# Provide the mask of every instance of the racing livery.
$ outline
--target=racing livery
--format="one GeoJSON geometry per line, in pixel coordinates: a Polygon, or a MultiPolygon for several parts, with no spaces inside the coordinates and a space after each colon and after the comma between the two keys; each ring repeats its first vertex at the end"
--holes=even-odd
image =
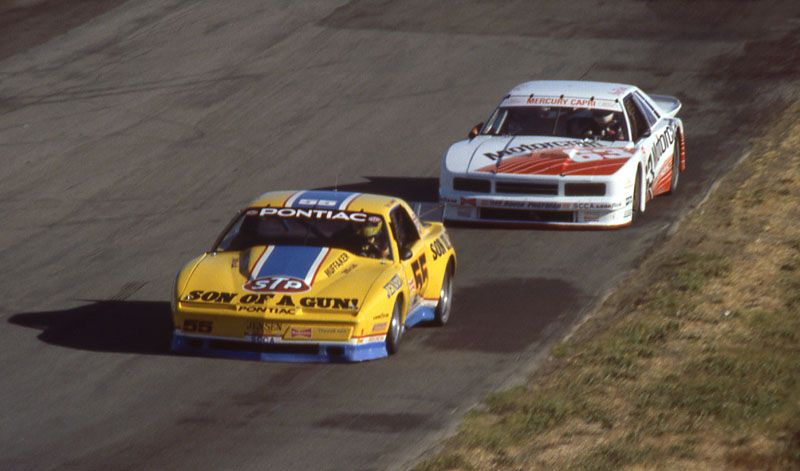
{"type": "Polygon", "coordinates": [[[539,224],[566,226],[613,227],[629,224],[640,213],[645,211],[647,201],[658,195],[674,192],[680,172],[685,169],[684,125],[676,116],[682,105],[673,97],[646,94],[635,86],[611,83],[576,81],[533,81],[518,85],[505,96],[486,122],[475,126],[467,139],[453,144],[444,155],[440,175],[440,200],[444,205],[444,222],[462,221],[503,225],[539,224]]]}
{"type": "Polygon", "coordinates": [[[267,193],[254,200],[229,223],[210,251],[189,262],[178,274],[172,296],[173,328],[173,351],[236,358],[288,361],[357,361],[373,359],[395,353],[404,330],[424,320],[443,326],[450,316],[456,259],[452,244],[441,222],[421,222],[405,201],[394,197],[334,191],[288,191],[267,193]]]}

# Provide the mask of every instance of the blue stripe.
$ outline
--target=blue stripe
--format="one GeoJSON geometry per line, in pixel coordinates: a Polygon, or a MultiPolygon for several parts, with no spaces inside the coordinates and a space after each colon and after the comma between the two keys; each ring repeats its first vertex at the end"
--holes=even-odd
{"type": "Polygon", "coordinates": [[[309,190],[311,191],[305,191],[288,207],[299,208],[312,208],[317,207],[327,209],[337,209],[343,201],[352,195],[354,193],[348,192],[320,191],[309,190]],[[312,200],[316,201],[321,200],[332,201],[336,202],[335,206],[320,206],[313,204],[300,204],[301,200],[312,200]]]}
{"type": "Polygon", "coordinates": [[[264,263],[259,271],[252,279],[257,279],[269,276],[290,276],[301,279],[305,279],[311,269],[314,262],[324,249],[323,247],[303,246],[275,246],[268,258],[264,263]]]}

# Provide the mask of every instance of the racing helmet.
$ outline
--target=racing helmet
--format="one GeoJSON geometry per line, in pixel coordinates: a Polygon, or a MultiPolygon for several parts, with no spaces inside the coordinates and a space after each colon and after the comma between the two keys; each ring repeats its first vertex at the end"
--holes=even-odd
{"type": "Polygon", "coordinates": [[[600,112],[595,112],[593,116],[596,123],[601,126],[607,126],[613,121],[614,117],[614,111],[602,111],[600,112]]]}
{"type": "Polygon", "coordinates": [[[359,235],[365,238],[370,239],[376,237],[380,232],[383,227],[383,222],[380,217],[370,217],[365,223],[361,224],[358,230],[359,235]]]}

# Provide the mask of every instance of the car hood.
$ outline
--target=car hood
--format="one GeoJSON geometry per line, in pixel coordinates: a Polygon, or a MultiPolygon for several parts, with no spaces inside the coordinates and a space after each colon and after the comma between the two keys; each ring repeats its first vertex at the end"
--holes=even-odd
{"type": "Polygon", "coordinates": [[[360,257],[344,250],[322,247],[280,246],[261,246],[239,251],[209,253],[198,262],[180,296],[181,301],[235,305],[250,304],[277,304],[321,308],[334,308],[340,311],[356,311],[364,304],[364,300],[372,284],[390,265],[375,259],[360,257]]]}
{"type": "Polygon", "coordinates": [[[610,175],[615,173],[630,159],[635,155],[636,150],[629,142],[621,142],[584,140],[555,137],[525,136],[479,136],[474,139],[457,143],[450,148],[445,158],[445,166],[448,171],[455,173],[527,175],[610,175]]]}

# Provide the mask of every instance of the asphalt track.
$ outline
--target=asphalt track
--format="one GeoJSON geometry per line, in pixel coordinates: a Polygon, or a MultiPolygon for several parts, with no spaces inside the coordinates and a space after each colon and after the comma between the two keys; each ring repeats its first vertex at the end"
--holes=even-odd
{"type": "Polygon", "coordinates": [[[0,0],[0,297],[0,469],[405,470],[484,393],[516,379],[546,359],[547,348],[638,262],[744,153],[748,140],[798,93],[800,6],[797,1],[458,1],[270,0],[223,2],[164,0],[71,2],[0,0]],[[460,261],[452,320],[445,328],[418,328],[405,335],[399,355],[378,361],[348,365],[257,363],[170,355],[168,290],[181,264],[206,249],[237,207],[266,190],[333,187],[395,194],[430,206],[436,199],[440,159],[447,146],[484,118],[506,90],[519,82],[538,78],[585,79],[625,82],[682,99],[689,163],[676,195],[655,200],[637,225],[616,232],[460,229],[451,231],[460,261]]]}

